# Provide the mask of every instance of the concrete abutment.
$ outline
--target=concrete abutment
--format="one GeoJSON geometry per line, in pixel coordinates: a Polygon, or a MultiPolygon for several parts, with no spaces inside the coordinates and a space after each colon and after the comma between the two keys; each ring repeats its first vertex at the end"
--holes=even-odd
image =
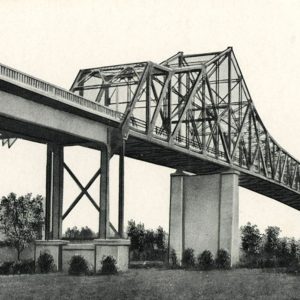
{"type": "Polygon", "coordinates": [[[239,194],[238,190],[239,184],[239,172],[232,170],[220,173],[197,175],[189,175],[178,172],[171,175],[170,212],[170,221],[169,248],[175,250],[178,261],[181,261],[183,251],[188,248],[194,249],[196,256],[206,250],[210,250],[215,257],[218,249],[224,249],[228,251],[231,256],[231,265],[236,264],[239,260],[239,194]]]}

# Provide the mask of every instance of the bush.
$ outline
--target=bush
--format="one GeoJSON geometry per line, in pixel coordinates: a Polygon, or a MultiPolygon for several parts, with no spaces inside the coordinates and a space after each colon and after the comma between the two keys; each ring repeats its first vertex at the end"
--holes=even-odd
{"type": "Polygon", "coordinates": [[[116,264],[116,260],[111,256],[104,256],[101,262],[102,266],[101,270],[100,271],[101,274],[104,275],[116,274],[117,272],[116,264]]]}
{"type": "Polygon", "coordinates": [[[35,271],[35,264],[34,260],[30,260],[17,261],[13,262],[14,261],[6,262],[0,264],[0,273],[1,275],[18,274],[33,274],[35,271]]]}
{"type": "Polygon", "coordinates": [[[286,272],[289,273],[296,275],[299,275],[300,273],[300,262],[298,260],[294,260],[294,262],[293,260],[287,268],[286,267],[286,272]]]}
{"type": "Polygon", "coordinates": [[[74,255],[71,259],[69,265],[70,263],[70,266],[68,272],[71,275],[84,275],[88,274],[88,265],[85,259],[80,255],[74,255]]]}
{"type": "Polygon", "coordinates": [[[215,261],[216,267],[220,269],[226,269],[230,268],[230,255],[227,251],[223,249],[219,249],[217,253],[217,255],[215,261]]]}
{"type": "Polygon", "coordinates": [[[198,264],[199,268],[203,270],[207,270],[212,269],[212,268],[214,264],[213,256],[211,252],[209,250],[205,250],[199,255],[197,261],[198,259],[198,264]]]}
{"type": "Polygon", "coordinates": [[[171,268],[177,268],[179,266],[177,257],[176,253],[174,249],[171,249],[170,254],[169,263],[171,268]]]}
{"type": "Polygon", "coordinates": [[[141,223],[137,224],[132,219],[128,223],[127,233],[129,238],[131,242],[130,247],[130,260],[160,260],[165,261],[167,252],[166,241],[166,233],[163,228],[159,226],[156,231],[145,229],[144,224],[141,223]]]}
{"type": "Polygon", "coordinates": [[[5,275],[12,274],[13,272],[12,267],[14,263],[15,262],[9,261],[11,262],[4,262],[1,264],[0,265],[0,273],[1,275],[5,275]]]}
{"type": "Polygon", "coordinates": [[[191,268],[195,266],[195,261],[194,250],[190,248],[188,248],[184,250],[182,256],[182,266],[186,268],[191,268]]]}
{"type": "Polygon", "coordinates": [[[12,264],[12,273],[15,274],[33,274],[35,271],[35,264],[34,260],[30,260],[17,261],[12,264]]]}
{"type": "Polygon", "coordinates": [[[42,253],[41,253],[39,257],[37,262],[39,269],[41,273],[48,273],[53,270],[54,270],[54,260],[52,255],[46,252],[42,253]]]}

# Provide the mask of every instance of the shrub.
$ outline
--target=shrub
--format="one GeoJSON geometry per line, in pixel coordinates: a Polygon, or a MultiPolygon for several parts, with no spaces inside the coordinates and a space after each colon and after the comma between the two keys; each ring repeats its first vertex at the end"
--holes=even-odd
{"type": "Polygon", "coordinates": [[[14,263],[15,262],[9,261],[11,262],[4,262],[1,264],[0,265],[0,273],[1,275],[5,275],[12,274],[13,273],[12,268],[12,267],[14,263]]]}
{"type": "Polygon", "coordinates": [[[12,273],[15,274],[33,274],[35,271],[35,264],[34,260],[30,259],[29,260],[17,261],[12,264],[12,273]]]}
{"type": "Polygon", "coordinates": [[[176,253],[174,249],[171,249],[170,254],[169,263],[172,268],[174,268],[178,267],[178,261],[176,253]]]}
{"type": "Polygon", "coordinates": [[[68,271],[70,275],[84,275],[88,274],[88,265],[85,259],[80,255],[74,255],[71,259],[69,264],[70,264],[69,270],[68,271]]]}
{"type": "Polygon", "coordinates": [[[215,263],[217,268],[222,269],[226,269],[230,268],[230,255],[227,251],[223,249],[219,249],[216,256],[215,263]]]}
{"type": "Polygon", "coordinates": [[[200,269],[204,270],[208,270],[212,268],[214,264],[213,256],[211,252],[209,250],[205,250],[199,255],[197,261],[198,259],[198,265],[200,269]]]}
{"type": "Polygon", "coordinates": [[[39,269],[41,273],[48,273],[54,269],[54,260],[52,255],[46,252],[42,253],[41,253],[39,257],[37,262],[39,269]]]}
{"type": "Polygon", "coordinates": [[[190,248],[188,248],[184,250],[182,256],[182,266],[186,268],[190,268],[195,266],[195,261],[194,250],[190,248]]]}
{"type": "Polygon", "coordinates": [[[130,256],[131,260],[165,260],[167,251],[166,242],[166,233],[163,228],[159,226],[156,231],[147,229],[146,230],[143,223],[136,224],[132,219],[128,223],[127,233],[129,238],[131,242],[130,247],[130,256]]]}
{"type": "Polygon", "coordinates": [[[13,262],[13,261],[8,262],[4,262],[1,264],[0,265],[0,273],[1,275],[18,274],[31,274],[35,272],[35,264],[34,260],[30,260],[17,261],[13,262]]]}
{"type": "Polygon", "coordinates": [[[286,272],[289,273],[296,275],[299,275],[300,273],[300,262],[298,260],[294,260],[294,262],[293,260],[287,268],[286,267],[286,272]]]}
{"type": "Polygon", "coordinates": [[[104,275],[116,274],[117,272],[116,264],[116,260],[111,256],[104,256],[101,262],[102,266],[101,270],[100,271],[101,274],[104,275]]]}

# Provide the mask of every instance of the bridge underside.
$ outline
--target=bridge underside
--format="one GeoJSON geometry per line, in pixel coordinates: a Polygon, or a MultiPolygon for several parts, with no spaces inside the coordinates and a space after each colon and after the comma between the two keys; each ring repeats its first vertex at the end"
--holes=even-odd
{"type": "MultiPolygon", "coordinates": [[[[179,151],[175,148],[165,146],[161,143],[152,141],[146,141],[135,137],[131,135],[126,142],[126,156],[151,163],[196,174],[206,174],[225,171],[229,167],[224,164],[223,166],[216,162],[208,161],[206,157],[200,158],[195,153],[179,151]]],[[[239,168],[240,173],[239,180],[239,185],[245,188],[261,194],[279,201],[300,211],[300,195],[282,185],[279,185],[278,182],[273,182],[257,175],[252,175],[249,171],[239,168]]]]}
{"type": "Polygon", "coordinates": [[[87,141],[81,138],[73,136],[73,135],[61,132],[48,128],[36,125],[31,124],[10,118],[0,116],[0,129],[1,133],[4,133],[11,138],[19,138],[30,141],[39,143],[43,143],[45,144],[50,142],[54,142],[58,144],[71,145],[88,143],[87,141]]]}

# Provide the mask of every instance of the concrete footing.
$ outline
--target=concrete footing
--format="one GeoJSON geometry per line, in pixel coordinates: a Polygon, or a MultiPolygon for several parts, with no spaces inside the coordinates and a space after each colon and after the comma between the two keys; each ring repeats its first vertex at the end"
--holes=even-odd
{"type": "Polygon", "coordinates": [[[170,226],[169,243],[170,249],[174,249],[177,255],[177,260],[181,262],[183,250],[189,248],[193,248],[197,256],[205,250],[210,250],[214,256],[220,248],[227,250],[231,256],[231,265],[236,264],[239,260],[239,212],[238,185],[239,173],[235,171],[231,170],[229,171],[215,174],[199,175],[188,175],[180,173],[171,174],[170,226]]]}
{"type": "Polygon", "coordinates": [[[125,239],[97,239],[87,243],[72,243],[62,240],[58,240],[36,241],[35,246],[35,258],[36,262],[41,253],[46,252],[50,253],[53,256],[57,271],[67,272],[69,268],[69,262],[74,255],[80,255],[84,257],[88,263],[90,270],[96,272],[101,269],[101,262],[104,256],[112,255],[115,259],[117,264],[117,269],[120,271],[125,271],[128,269],[129,259],[129,251],[130,241],[125,239]]]}
{"type": "Polygon", "coordinates": [[[35,243],[35,251],[34,255],[36,263],[39,257],[42,253],[46,252],[52,255],[54,260],[55,267],[55,271],[62,271],[62,267],[63,263],[62,258],[62,252],[63,246],[68,244],[69,242],[68,241],[60,240],[37,240],[35,243]]]}

